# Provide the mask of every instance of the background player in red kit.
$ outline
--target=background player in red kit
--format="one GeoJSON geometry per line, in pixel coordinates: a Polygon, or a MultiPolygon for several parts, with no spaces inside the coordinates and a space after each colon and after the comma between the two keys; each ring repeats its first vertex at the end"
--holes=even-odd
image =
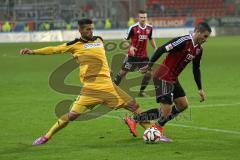
{"type": "MultiPolygon", "coordinates": [[[[127,40],[131,39],[131,43],[129,47],[128,54],[120,71],[117,75],[114,80],[115,84],[118,85],[120,84],[121,80],[129,71],[133,71],[141,68],[147,64],[149,60],[147,52],[147,46],[148,38],[154,50],[156,50],[156,45],[155,41],[152,37],[152,30],[153,30],[152,26],[146,23],[147,17],[147,13],[141,9],[138,14],[138,20],[140,21],[130,27],[127,33],[127,35],[126,40],[127,40]]],[[[139,96],[145,96],[144,90],[148,84],[150,79],[151,79],[151,72],[147,71],[144,75],[141,85],[139,96]]]]}
{"type": "Polygon", "coordinates": [[[187,35],[173,39],[164,45],[158,48],[152,57],[149,63],[144,67],[139,70],[144,73],[148,70],[150,70],[154,62],[156,62],[163,53],[168,52],[168,54],[160,66],[156,70],[153,77],[156,93],[156,99],[159,104],[160,102],[160,109],[151,109],[140,114],[132,117],[126,117],[125,121],[126,121],[131,131],[135,131],[136,127],[136,122],[147,121],[155,119],[159,119],[153,126],[160,130],[163,134],[163,127],[167,122],[175,117],[180,113],[185,110],[188,106],[188,102],[185,93],[178,80],[178,76],[189,62],[192,61],[193,65],[193,70],[194,78],[196,82],[199,92],[200,98],[200,102],[203,102],[205,99],[205,94],[202,88],[201,80],[200,65],[200,61],[202,56],[203,50],[201,46],[207,39],[211,33],[211,29],[209,25],[204,22],[200,22],[195,28],[193,34],[187,35]],[[174,101],[175,105],[173,107],[172,105],[174,101]]]}

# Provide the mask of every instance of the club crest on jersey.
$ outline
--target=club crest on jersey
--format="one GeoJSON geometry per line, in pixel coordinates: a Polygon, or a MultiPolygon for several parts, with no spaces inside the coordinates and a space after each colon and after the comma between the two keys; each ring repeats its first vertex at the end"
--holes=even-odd
{"type": "Polygon", "coordinates": [[[84,48],[88,48],[86,49],[91,48],[99,48],[103,47],[103,44],[101,43],[86,43],[85,45],[84,43],[84,48]]]}
{"type": "Polygon", "coordinates": [[[194,58],[194,56],[190,54],[189,53],[186,57],[185,62],[188,62],[193,60],[194,58]]]}
{"type": "Polygon", "coordinates": [[[146,34],[149,34],[150,32],[150,30],[148,29],[146,29],[146,34]]]}

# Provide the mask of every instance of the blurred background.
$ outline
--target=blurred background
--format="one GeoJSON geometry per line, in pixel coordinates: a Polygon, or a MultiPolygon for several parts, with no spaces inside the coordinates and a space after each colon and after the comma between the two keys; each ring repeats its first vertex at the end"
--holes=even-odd
{"type": "MultiPolygon", "coordinates": [[[[134,160],[153,160],[240,160],[240,83],[239,61],[240,39],[240,27],[240,0],[0,0],[0,119],[0,160],[49,160],[64,159],[77,160],[81,159],[94,160],[117,160],[121,159],[134,160]],[[45,146],[37,147],[31,147],[32,141],[47,129],[56,119],[59,114],[57,106],[76,99],[76,92],[64,92],[67,87],[79,89],[79,70],[76,69],[66,76],[64,80],[56,79],[56,85],[64,84],[63,88],[58,91],[50,87],[50,77],[61,69],[62,76],[67,74],[64,65],[72,58],[71,54],[62,54],[51,56],[20,56],[19,51],[23,48],[35,49],[50,46],[56,46],[79,37],[76,21],[82,18],[92,18],[97,29],[94,34],[103,37],[106,55],[114,77],[120,70],[128,48],[123,42],[128,27],[137,21],[137,14],[140,9],[147,10],[150,23],[154,24],[153,36],[156,40],[157,46],[160,46],[168,41],[170,37],[174,37],[186,34],[192,31],[195,24],[201,21],[207,21],[211,26],[213,31],[207,43],[204,44],[204,52],[201,64],[202,80],[206,96],[206,102],[200,103],[196,85],[192,73],[192,64],[188,65],[179,78],[182,85],[186,92],[190,104],[189,109],[166,126],[165,134],[173,139],[174,143],[146,146],[141,137],[144,130],[138,127],[139,138],[132,138],[122,120],[130,112],[118,110],[91,121],[80,123],[73,123],[45,146]]],[[[131,72],[122,82],[121,88],[135,97],[139,90],[143,75],[138,72],[131,72]]],[[[146,90],[147,94],[152,96],[145,98],[136,98],[141,107],[145,110],[159,106],[155,101],[155,94],[152,80],[146,90]]],[[[154,53],[153,48],[148,44],[149,57],[154,53]]],[[[61,110],[68,111],[68,105],[61,110]]],[[[163,61],[161,57],[158,62],[163,61]]]]}
{"type": "Polygon", "coordinates": [[[40,0],[0,0],[0,32],[24,32],[50,30],[72,30],[77,29],[77,25],[76,21],[81,18],[90,18],[94,20],[95,26],[98,29],[119,29],[126,28],[136,21],[138,10],[143,9],[147,11],[149,19],[149,23],[152,23],[155,28],[184,27],[192,27],[196,23],[200,21],[207,21],[212,27],[216,27],[218,34],[235,34],[240,32],[238,28],[240,25],[240,0],[40,0]]]}

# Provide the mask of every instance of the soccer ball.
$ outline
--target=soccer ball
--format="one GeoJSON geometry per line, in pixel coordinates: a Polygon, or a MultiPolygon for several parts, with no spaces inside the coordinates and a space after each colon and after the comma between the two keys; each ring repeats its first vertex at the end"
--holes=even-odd
{"type": "Polygon", "coordinates": [[[150,144],[158,143],[160,140],[161,133],[160,132],[157,128],[152,127],[150,128],[149,128],[144,131],[143,138],[144,142],[150,144]]]}

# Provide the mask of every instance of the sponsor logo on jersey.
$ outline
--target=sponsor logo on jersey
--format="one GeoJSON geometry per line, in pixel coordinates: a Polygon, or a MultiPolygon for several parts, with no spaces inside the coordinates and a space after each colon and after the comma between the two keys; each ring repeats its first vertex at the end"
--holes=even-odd
{"type": "Polygon", "coordinates": [[[103,46],[103,44],[101,43],[86,43],[85,45],[84,43],[84,48],[88,48],[86,49],[91,48],[102,48],[103,46]]]}
{"type": "Polygon", "coordinates": [[[189,54],[185,57],[187,58],[183,61],[187,62],[192,61],[193,58],[194,60],[194,56],[190,54],[189,54]]]}
{"type": "Polygon", "coordinates": [[[139,35],[139,40],[142,41],[140,40],[144,40],[148,39],[148,36],[146,35],[139,35]]]}

